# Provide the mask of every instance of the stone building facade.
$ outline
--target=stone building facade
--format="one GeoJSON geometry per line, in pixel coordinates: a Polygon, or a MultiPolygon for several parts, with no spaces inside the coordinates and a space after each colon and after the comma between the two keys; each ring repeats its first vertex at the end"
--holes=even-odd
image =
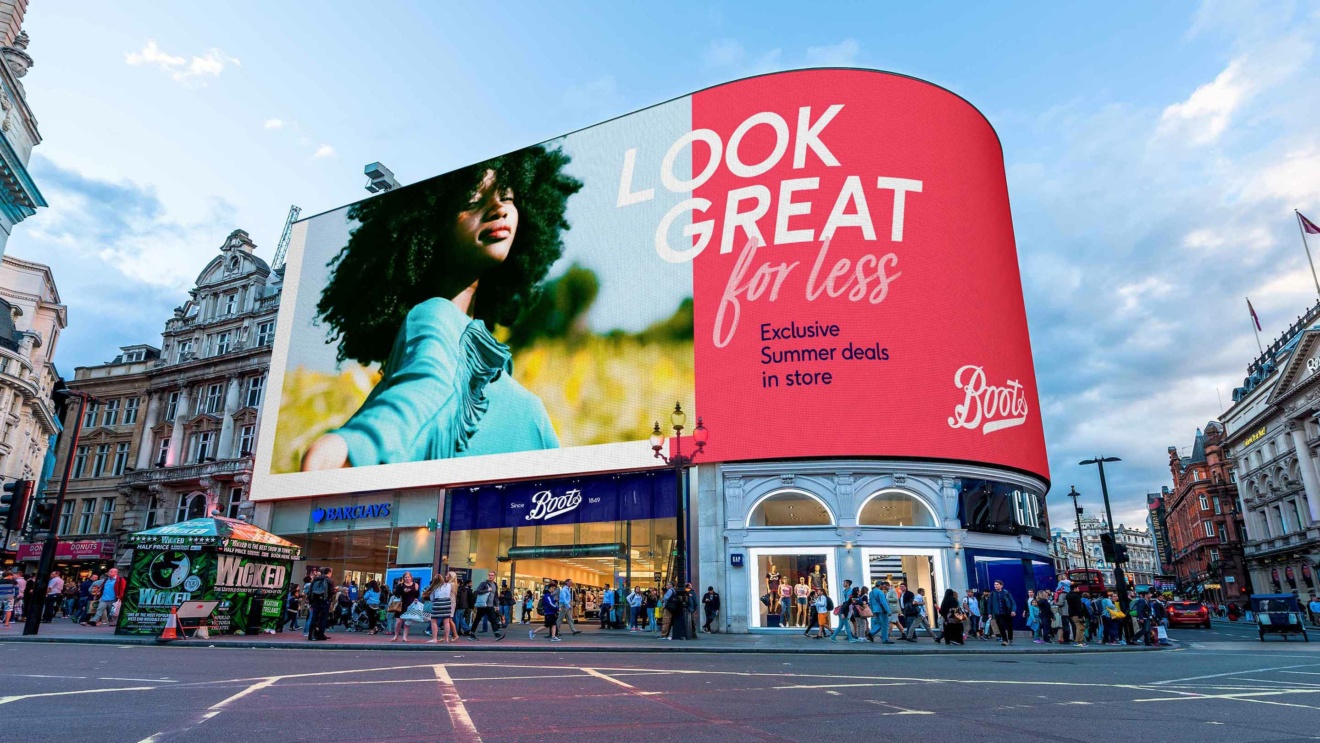
{"type": "MultiPolygon", "coordinates": [[[[81,439],[72,452],[67,442],[61,444],[59,474],[67,457],[73,456],[67,499],[60,520],[61,534],[83,540],[98,539],[120,543],[126,533],[207,514],[209,499],[226,516],[251,515],[247,496],[282,281],[254,251],[256,247],[244,230],[234,230],[199,276],[185,303],[167,320],[159,348],[149,345],[125,346],[111,363],[77,369],[69,387],[89,393],[100,401],[83,412],[81,439]]],[[[64,425],[71,427],[77,406],[71,406],[64,425]]],[[[49,493],[59,486],[59,477],[53,479],[49,493]]]]}
{"type": "Polygon", "coordinates": [[[1198,429],[1190,456],[1181,457],[1176,447],[1167,448],[1173,486],[1166,500],[1166,523],[1173,559],[1174,575],[1182,593],[1217,602],[1244,602],[1251,590],[1244,558],[1245,531],[1237,496],[1235,470],[1224,449],[1224,425],[1211,420],[1202,431],[1198,429]]]}
{"type": "MultiPolygon", "coordinates": [[[[42,476],[47,452],[58,431],[56,417],[51,401],[51,394],[58,376],[53,360],[61,331],[67,326],[67,309],[61,302],[50,268],[7,255],[0,262],[0,478],[7,482],[17,479],[36,480],[42,476]]],[[[13,553],[17,547],[16,535],[4,534],[3,553],[13,553]]]]}
{"type": "Polygon", "coordinates": [[[1320,443],[1320,325],[1320,304],[1316,304],[1250,365],[1243,385],[1234,391],[1234,405],[1222,416],[1228,432],[1224,441],[1239,474],[1235,489],[1244,510],[1248,539],[1243,549],[1256,592],[1296,592],[1304,598],[1311,592],[1320,592],[1320,468],[1316,453],[1320,443]]]}
{"type": "Polygon", "coordinates": [[[16,225],[47,204],[28,171],[27,166],[33,148],[41,142],[37,121],[28,103],[22,79],[33,65],[33,59],[27,52],[30,37],[21,29],[28,0],[0,0],[0,58],[5,63],[0,65],[0,255],[4,254],[5,244],[16,225]]]}

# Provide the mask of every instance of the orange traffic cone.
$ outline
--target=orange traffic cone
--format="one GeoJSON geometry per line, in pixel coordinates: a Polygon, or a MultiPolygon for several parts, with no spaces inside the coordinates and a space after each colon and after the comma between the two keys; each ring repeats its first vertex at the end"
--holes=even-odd
{"type": "Polygon", "coordinates": [[[161,634],[157,639],[157,642],[164,643],[176,640],[181,639],[178,629],[177,608],[172,608],[170,614],[167,618],[166,624],[161,634]]]}

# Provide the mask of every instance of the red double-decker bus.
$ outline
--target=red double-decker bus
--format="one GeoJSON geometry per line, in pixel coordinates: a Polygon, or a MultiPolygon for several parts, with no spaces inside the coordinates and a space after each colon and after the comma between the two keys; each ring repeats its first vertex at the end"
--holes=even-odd
{"type": "Polygon", "coordinates": [[[1080,586],[1081,591],[1088,592],[1093,596],[1103,596],[1107,590],[1103,573],[1095,569],[1071,569],[1064,572],[1065,576],[1073,586],[1080,586]]]}

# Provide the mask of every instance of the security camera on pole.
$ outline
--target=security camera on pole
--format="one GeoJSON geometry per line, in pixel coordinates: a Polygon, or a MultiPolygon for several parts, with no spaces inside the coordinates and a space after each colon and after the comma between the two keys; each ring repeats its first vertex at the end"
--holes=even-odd
{"type": "MultiPolygon", "coordinates": [[[[67,455],[56,500],[53,504],[46,501],[42,493],[42,500],[34,505],[30,526],[34,536],[41,531],[46,533],[36,579],[39,588],[38,593],[44,602],[46,588],[49,583],[58,543],[58,526],[56,515],[62,512],[68,484],[72,470],[73,456],[67,455]]],[[[68,389],[60,379],[51,395],[57,410],[63,410],[70,399],[77,399],[78,403],[67,454],[74,452],[79,442],[85,405],[90,403],[95,404],[101,401],[84,392],[68,389]]],[[[42,611],[29,611],[26,616],[22,635],[38,635],[42,611]]],[[[61,440],[65,432],[61,431],[61,440]]]]}

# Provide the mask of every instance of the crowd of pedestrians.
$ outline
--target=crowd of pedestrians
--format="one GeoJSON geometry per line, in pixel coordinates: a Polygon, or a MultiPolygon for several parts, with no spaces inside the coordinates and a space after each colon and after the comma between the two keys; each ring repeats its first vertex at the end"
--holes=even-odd
{"type": "Polygon", "coordinates": [[[103,621],[113,626],[117,620],[126,582],[114,567],[103,574],[89,573],[80,578],[71,575],[67,580],[60,570],[53,570],[44,588],[38,584],[37,576],[27,574],[21,570],[8,569],[0,577],[0,615],[4,628],[38,614],[42,623],[50,623],[62,619],[88,626],[96,626],[103,621]]]}
{"type": "Polygon", "coordinates": [[[1014,622],[1020,618],[1030,630],[1033,644],[1056,643],[1084,647],[1094,642],[1106,645],[1168,645],[1166,600],[1148,592],[1129,592],[1127,611],[1122,610],[1116,591],[1094,596],[1063,579],[1054,590],[1035,591],[1023,604],[997,580],[989,591],[971,587],[961,596],[949,588],[932,609],[924,588],[912,589],[904,583],[878,580],[869,589],[845,580],[837,600],[825,590],[811,590],[807,598],[811,608],[803,634],[809,638],[893,644],[899,641],[917,642],[923,634],[937,643],[960,646],[971,640],[1000,643],[1004,647],[1016,645],[1014,622]]]}

